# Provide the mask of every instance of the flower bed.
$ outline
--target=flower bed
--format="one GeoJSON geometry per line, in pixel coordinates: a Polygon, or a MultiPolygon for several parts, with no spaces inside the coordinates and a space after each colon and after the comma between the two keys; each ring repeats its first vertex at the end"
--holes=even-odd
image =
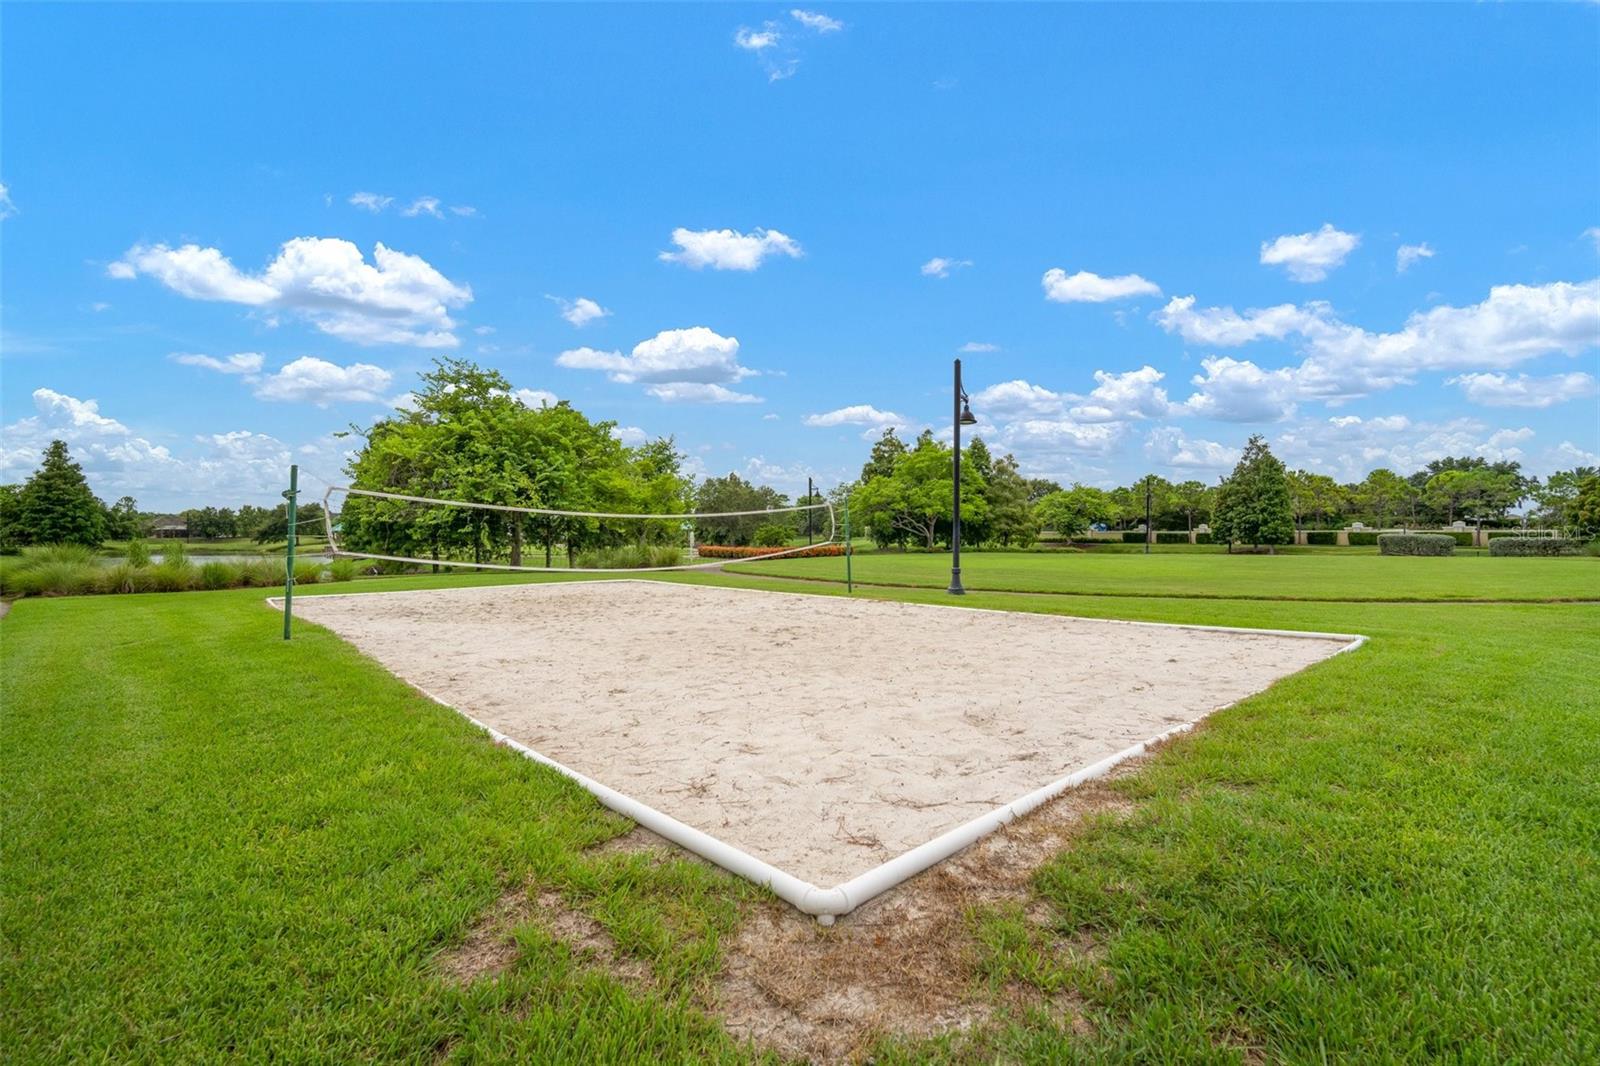
{"type": "Polygon", "coordinates": [[[795,558],[829,556],[843,556],[845,547],[841,544],[822,544],[799,549],[747,546],[734,546],[703,544],[698,546],[698,555],[703,558],[722,558],[752,560],[779,555],[784,558],[795,558]]]}

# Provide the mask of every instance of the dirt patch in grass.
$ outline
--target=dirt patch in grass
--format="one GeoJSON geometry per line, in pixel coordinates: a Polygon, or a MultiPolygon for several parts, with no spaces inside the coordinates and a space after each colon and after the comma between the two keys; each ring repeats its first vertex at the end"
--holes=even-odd
{"type": "Polygon", "coordinates": [[[474,924],[461,944],[440,953],[436,958],[436,967],[447,981],[463,985],[504,971],[517,957],[519,949],[513,934],[516,928],[531,921],[536,904],[530,892],[523,886],[506,891],[474,924]]]}
{"type": "Polygon", "coordinates": [[[519,886],[504,893],[475,924],[461,944],[440,954],[435,962],[439,971],[448,981],[463,985],[501,973],[514,963],[521,951],[515,935],[518,929],[533,924],[564,944],[583,962],[601,969],[637,988],[651,984],[650,969],[643,963],[620,954],[609,934],[598,921],[568,904],[554,889],[519,886]]]}
{"type": "MultiPolygon", "coordinates": [[[[1022,914],[1032,944],[1056,958],[1094,958],[1100,948],[1087,936],[1051,928],[1053,914],[1030,888],[1034,871],[1070,843],[1088,816],[1129,814],[1133,803],[1101,781],[1074,790],[826,927],[778,900],[753,905],[736,935],[724,941],[722,974],[693,997],[734,1036],[786,1056],[824,1064],[860,1061],[884,1036],[929,1037],[954,1030],[980,1030],[1001,1016],[1042,1015],[1061,1028],[1088,1032],[1077,995],[1067,988],[1051,992],[1010,975],[985,975],[979,915],[1007,909],[1022,914]]],[[[516,929],[532,923],[567,945],[576,957],[636,989],[653,987],[649,965],[620,952],[602,925],[552,889],[520,887],[507,892],[477,922],[461,945],[439,956],[439,969],[450,979],[464,984],[501,972],[517,958],[516,929]]],[[[589,855],[646,853],[663,862],[671,859],[704,862],[646,829],[639,827],[586,850],[589,855]]]]}
{"type": "Polygon", "coordinates": [[[1023,981],[987,981],[980,971],[983,955],[974,915],[991,907],[1017,907],[1049,951],[1092,957],[1098,948],[1084,936],[1061,937],[1047,927],[1052,915],[1029,888],[1034,870],[1065,847],[1088,815],[1128,813],[1131,803],[1099,782],[1071,792],[826,927],[782,902],[760,905],[725,948],[724,970],[708,1009],[720,1017],[729,1032],[785,1055],[826,1063],[859,1060],[883,1036],[921,1037],[981,1027],[1002,1012],[1043,1011],[1063,1026],[1086,1031],[1077,999],[1069,990],[1048,994],[1023,981]]]}

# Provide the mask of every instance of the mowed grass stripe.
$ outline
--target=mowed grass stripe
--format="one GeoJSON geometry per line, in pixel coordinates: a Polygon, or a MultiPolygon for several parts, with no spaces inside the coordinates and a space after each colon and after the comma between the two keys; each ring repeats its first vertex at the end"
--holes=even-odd
{"type": "MultiPolygon", "coordinates": [[[[1106,553],[1028,553],[980,552],[963,554],[963,584],[970,590],[1126,597],[1295,600],[1341,602],[1430,602],[1434,601],[1553,602],[1600,601],[1600,564],[1593,558],[1501,558],[1482,556],[1439,558],[1386,557],[1368,554],[1227,555],[1216,549],[1207,552],[1106,553]]],[[[860,553],[852,559],[854,581],[891,587],[944,589],[949,583],[949,554],[860,553]]],[[[732,564],[727,570],[732,573],[843,582],[846,570],[841,558],[810,558],[732,564]]]]}

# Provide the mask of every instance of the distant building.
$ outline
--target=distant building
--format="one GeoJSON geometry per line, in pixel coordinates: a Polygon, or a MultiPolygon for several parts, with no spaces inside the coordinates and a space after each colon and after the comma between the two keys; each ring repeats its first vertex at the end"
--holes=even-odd
{"type": "Polygon", "coordinates": [[[186,539],[188,533],[186,519],[180,515],[161,515],[154,519],[151,526],[151,536],[160,539],[186,539]]]}

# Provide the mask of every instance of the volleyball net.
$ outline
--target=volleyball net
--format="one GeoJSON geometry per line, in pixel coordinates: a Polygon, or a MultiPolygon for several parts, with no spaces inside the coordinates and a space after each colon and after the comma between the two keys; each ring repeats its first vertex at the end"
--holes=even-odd
{"type": "Polygon", "coordinates": [[[838,543],[834,507],[827,501],[748,510],[626,512],[571,510],[439,498],[331,484],[323,495],[322,522],[330,555],[389,564],[525,572],[631,573],[710,569],[730,561],[728,557],[700,558],[701,547],[741,545],[738,557],[747,561],[799,556],[838,543]]]}

